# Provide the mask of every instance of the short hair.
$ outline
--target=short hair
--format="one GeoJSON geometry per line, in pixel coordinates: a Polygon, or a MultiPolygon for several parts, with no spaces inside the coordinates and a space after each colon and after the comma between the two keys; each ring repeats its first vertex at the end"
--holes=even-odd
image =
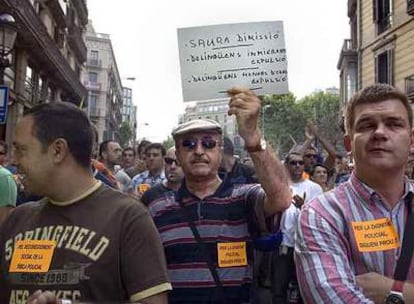
{"type": "Polygon", "coordinates": [[[234,154],[234,146],[231,140],[228,136],[224,136],[223,139],[223,153],[226,155],[233,156],[234,154]]]}
{"type": "Polygon", "coordinates": [[[99,156],[102,160],[103,156],[102,157],[104,151],[105,152],[106,152],[108,148],[109,143],[114,141],[112,140],[106,140],[102,142],[99,146],[99,156]]]}
{"type": "Polygon", "coordinates": [[[8,152],[8,146],[6,142],[2,140],[0,140],[0,147],[1,145],[4,149],[5,154],[9,153],[8,152]]]}
{"type": "Polygon", "coordinates": [[[313,176],[315,172],[315,168],[317,167],[321,167],[324,168],[327,172],[328,174],[329,170],[325,165],[324,165],[320,163],[316,164],[312,167],[312,168],[309,174],[309,176],[313,177],[311,176],[313,176]]]}
{"type": "Polygon", "coordinates": [[[138,144],[137,151],[138,157],[142,151],[143,152],[145,153],[145,149],[149,144],[150,146],[151,142],[147,140],[143,139],[145,140],[143,140],[138,144]]]}
{"type": "Polygon", "coordinates": [[[136,154],[136,152],[134,148],[130,147],[127,147],[123,149],[122,154],[123,155],[125,151],[132,151],[135,158],[136,154]]]}
{"type": "Polygon", "coordinates": [[[146,146],[145,150],[145,154],[148,153],[149,150],[154,149],[161,150],[162,157],[163,156],[167,155],[166,154],[166,150],[164,146],[160,143],[152,143],[147,146],[146,146]]]}
{"type": "Polygon", "coordinates": [[[53,103],[41,104],[27,110],[23,115],[33,117],[34,123],[32,133],[40,142],[44,151],[48,148],[51,143],[58,138],[62,138],[66,140],[70,153],[79,165],[85,168],[90,168],[93,142],[93,132],[91,124],[86,114],[73,104],[65,102],[51,102],[53,103]]]}
{"type": "Polygon", "coordinates": [[[345,116],[345,123],[346,133],[350,133],[352,127],[355,121],[355,110],[356,106],[363,104],[368,104],[379,103],[385,101],[389,99],[396,99],[400,100],[405,108],[406,108],[410,127],[412,130],[413,122],[413,113],[408,99],[406,95],[398,89],[388,84],[379,83],[381,84],[374,84],[366,87],[356,93],[350,100],[347,106],[345,116]]]}
{"type": "Polygon", "coordinates": [[[292,155],[298,156],[302,158],[303,160],[303,154],[299,152],[291,152],[289,153],[288,153],[285,159],[285,163],[289,162],[292,155]]]}

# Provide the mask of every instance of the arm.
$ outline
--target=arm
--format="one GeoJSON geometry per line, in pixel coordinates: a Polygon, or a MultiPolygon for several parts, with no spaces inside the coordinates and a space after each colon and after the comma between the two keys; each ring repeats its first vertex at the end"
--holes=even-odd
{"type": "MultiPolygon", "coordinates": [[[[314,200],[305,205],[299,216],[299,222],[295,244],[295,258],[299,285],[305,302],[310,304],[325,303],[351,304],[370,303],[374,303],[364,295],[361,289],[357,284],[347,253],[347,241],[343,228],[334,226],[334,218],[326,220],[317,209],[322,209],[324,205],[331,203],[324,196],[314,200]]],[[[344,225],[347,223],[341,223],[337,225],[344,225]]],[[[329,212],[325,212],[329,216],[329,212]]]]}
{"type": "MultiPolygon", "coordinates": [[[[394,280],[381,275],[377,273],[365,273],[356,277],[359,286],[362,287],[364,295],[371,299],[376,303],[384,303],[384,300],[389,293],[392,287],[394,280]]],[[[403,286],[403,292],[405,303],[414,303],[414,284],[405,282],[403,286]]]]}
{"type": "MultiPolygon", "coordinates": [[[[290,190],[288,186],[287,178],[282,164],[272,149],[268,146],[265,150],[249,154],[253,161],[258,178],[266,194],[264,205],[265,213],[270,215],[288,208],[292,200],[290,190]]],[[[246,146],[255,146],[260,143],[261,137],[258,125],[258,121],[260,106],[260,100],[250,89],[236,87],[229,90],[228,92],[231,97],[228,114],[231,115],[236,115],[239,133],[244,140],[246,146]]]]}
{"type": "Polygon", "coordinates": [[[323,147],[327,152],[329,156],[325,159],[324,164],[329,170],[333,169],[335,165],[335,161],[337,154],[337,152],[334,146],[325,138],[320,134],[316,125],[312,123],[308,123],[308,126],[313,135],[319,140],[323,147]]]}

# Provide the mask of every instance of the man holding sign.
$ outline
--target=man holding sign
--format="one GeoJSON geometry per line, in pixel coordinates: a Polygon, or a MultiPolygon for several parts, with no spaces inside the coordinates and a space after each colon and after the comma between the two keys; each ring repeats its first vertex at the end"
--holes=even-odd
{"type": "Polygon", "coordinates": [[[177,159],[184,173],[184,180],[174,199],[159,199],[156,206],[157,210],[154,220],[160,233],[166,255],[168,269],[173,288],[169,295],[169,304],[181,303],[206,304],[230,303],[235,304],[250,303],[251,295],[253,256],[252,236],[260,225],[264,225],[264,216],[270,216],[287,208],[292,200],[283,166],[270,147],[266,147],[259,130],[258,121],[260,101],[252,91],[244,88],[235,88],[230,91],[229,115],[236,115],[239,134],[244,140],[246,148],[250,153],[261,185],[255,184],[235,185],[219,178],[218,171],[221,162],[222,138],[222,128],[215,120],[193,120],[180,125],[171,133],[175,141],[177,159]]]}
{"type": "Polygon", "coordinates": [[[414,303],[414,285],[408,282],[414,280],[414,267],[407,244],[414,242],[404,228],[412,222],[414,184],[404,176],[404,169],[413,141],[412,123],[413,115],[408,98],[401,92],[388,84],[377,84],[365,88],[356,94],[349,102],[346,112],[346,132],[345,143],[352,151],[355,167],[350,179],[331,192],[317,198],[305,205],[300,215],[295,251],[298,277],[303,297],[307,303],[381,303],[392,304],[414,303]],[[408,242],[403,244],[405,238],[408,242]]]}

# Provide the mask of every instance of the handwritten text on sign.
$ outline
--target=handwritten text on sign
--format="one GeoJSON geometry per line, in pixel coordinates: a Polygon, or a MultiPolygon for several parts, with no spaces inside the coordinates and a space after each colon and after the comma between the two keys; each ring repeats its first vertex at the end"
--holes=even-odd
{"type": "Polygon", "coordinates": [[[394,249],[399,247],[399,240],[398,235],[395,228],[390,219],[386,218],[381,219],[368,221],[358,222],[352,222],[352,226],[356,241],[360,252],[365,252],[382,251],[387,250],[394,249]]]}
{"type": "Polygon", "coordinates": [[[41,273],[46,272],[49,270],[53,255],[56,245],[56,241],[40,240],[24,240],[20,241],[17,241],[14,250],[11,262],[9,272],[32,272],[41,273]]]}
{"type": "Polygon", "coordinates": [[[255,91],[257,95],[272,94],[288,94],[287,68],[287,59],[284,39],[283,24],[280,20],[272,22],[264,22],[228,24],[178,29],[178,38],[183,95],[185,101],[192,101],[214,99],[219,99],[227,96],[226,91],[234,85],[243,85],[255,91]]]}
{"type": "Polygon", "coordinates": [[[217,243],[218,255],[218,261],[219,267],[227,267],[246,266],[247,264],[246,242],[231,242],[227,243],[217,243]]]}

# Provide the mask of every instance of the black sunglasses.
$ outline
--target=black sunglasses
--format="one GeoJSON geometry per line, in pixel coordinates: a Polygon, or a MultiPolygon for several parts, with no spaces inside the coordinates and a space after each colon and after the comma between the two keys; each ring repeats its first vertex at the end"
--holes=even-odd
{"type": "Polygon", "coordinates": [[[200,141],[203,148],[207,149],[211,149],[215,148],[218,143],[218,141],[212,138],[203,138],[201,139],[184,139],[181,143],[182,147],[186,148],[188,150],[192,150],[196,148],[198,142],[200,141]]]}
{"type": "Polygon", "coordinates": [[[299,166],[304,165],[304,161],[289,161],[289,164],[293,166],[299,165],[301,165],[299,166]]]}
{"type": "Polygon", "coordinates": [[[166,164],[171,165],[174,163],[176,164],[174,165],[178,165],[177,160],[172,158],[166,157],[165,156],[164,160],[166,164]]]}

